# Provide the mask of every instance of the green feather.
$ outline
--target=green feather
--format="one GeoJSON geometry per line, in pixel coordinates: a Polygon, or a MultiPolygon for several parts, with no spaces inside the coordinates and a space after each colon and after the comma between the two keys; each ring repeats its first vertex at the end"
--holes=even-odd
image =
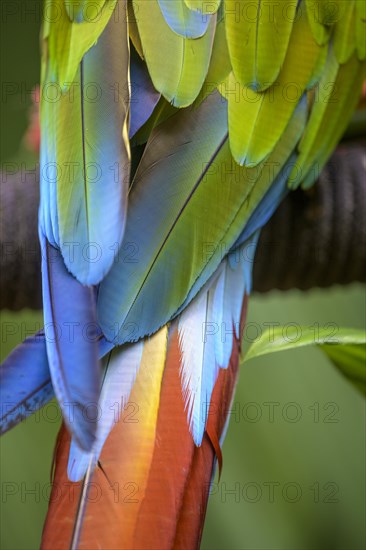
{"type": "Polygon", "coordinates": [[[106,1],[107,0],[64,0],[66,10],[70,20],[79,23],[90,21],[96,21],[100,15],[102,9],[106,1]]]}
{"type": "Polygon", "coordinates": [[[227,141],[226,106],[217,94],[213,94],[195,110],[181,111],[154,130],[148,143],[132,187],[129,199],[129,220],[125,237],[125,243],[133,243],[136,253],[136,263],[117,262],[101,285],[98,300],[99,320],[108,339],[116,339],[121,343],[129,339],[136,339],[154,332],[174,315],[199,279],[201,287],[221,262],[223,250],[230,248],[240,234],[246,222],[284,164],[300,137],[305,123],[305,109],[294,115],[268,161],[255,168],[242,168],[233,161],[227,141]],[[116,326],[121,330],[117,337],[116,326]]]}
{"type": "Polygon", "coordinates": [[[356,22],[355,29],[357,49],[358,56],[360,60],[366,60],[366,4],[365,0],[355,0],[355,12],[356,22]]]}
{"type": "Polygon", "coordinates": [[[343,18],[345,8],[349,0],[312,0],[316,13],[320,23],[327,26],[331,26],[335,23],[343,18]]]}
{"type": "Polygon", "coordinates": [[[216,13],[220,6],[221,0],[183,0],[189,9],[202,12],[204,14],[211,14],[216,13]]]}
{"type": "Polygon", "coordinates": [[[326,108],[317,132],[313,137],[311,148],[306,159],[306,166],[311,165],[306,173],[305,169],[302,172],[304,179],[302,186],[306,189],[313,184],[344,132],[350,120],[359,100],[362,84],[365,77],[365,64],[359,61],[355,55],[345,64],[340,66],[334,86],[335,93],[327,103],[326,108]]]}
{"type": "Polygon", "coordinates": [[[331,33],[331,29],[323,24],[321,21],[321,5],[324,0],[305,0],[305,7],[303,2],[299,9],[304,10],[306,5],[306,9],[308,16],[309,23],[314,37],[318,44],[322,45],[326,44],[329,40],[331,33]]]}
{"type": "MultiPolygon", "coordinates": [[[[129,166],[130,156],[128,136],[129,90],[128,84],[129,54],[126,17],[119,23],[113,16],[108,23],[97,44],[86,53],[78,67],[67,92],[57,95],[54,101],[50,99],[49,78],[43,84],[41,119],[42,125],[42,145],[45,163],[42,184],[43,188],[49,186],[47,164],[57,166],[57,214],[53,211],[53,227],[57,223],[59,234],[59,243],[67,268],[84,284],[97,284],[113,263],[114,255],[113,246],[121,242],[124,228],[129,178],[129,166]],[[94,242],[102,252],[98,262],[88,261],[84,249],[94,242]]],[[[118,0],[120,9],[126,4],[123,0],[118,0]]],[[[50,232],[46,230],[47,238],[52,241],[50,232]]],[[[47,66],[46,75],[52,70],[47,66]]]]}
{"type": "MultiPolygon", "coordinates": [[[[311,15],[311,25],[313,29],[315,29],[320,26],[326,27],[330,27],[337,22],[342,20],[347,9],[347,5],[350,0],[306,0],[306,6],[310,17],[311,15]]],[[[319,36],[321,35],[321,31],[317,31],[320,33],[319,36]]],[[[329,34],[329,30],[326,34],[329,34]]]]}
{"type": "Polygon", "coordinates": [[[215,30],[216,16],[212,16],[207,32],[203,37],[196,39],[187,39],[173,32],[165,21],[158,4],[157,0],[133,0],[137,23],[142,45],[144,57],[148,67],[152,81],[156,89],[170,102],[175,106],[182,107],[190,105],[196,98],[202,86],[208,70],[215,30]]]}
{"type": "Polygon", "coordinates": [[[43,50],[46,51],[48,68],[47,75],[48,81],[58,83],[65,93],[73,81],[78,67],[85,53],[95,44],[108,22],[116,5],[117,0],[106,0],[96,21],[88,21],[80,24],[71,21],[65,7],[64,0],[46,0],[45,8],[49,22],[44,30],[44,35],[48,40],[47,48],[43,50]]]}
{"type": "Polygon", "coordinates": [[[231,66],[230,61],[227,44],[225,28],[225,22],[222,17],[217,23],[210,64],[206,78],[199,95],[197,99],[198,104],[200,102],[211,93],[214,89],[219,87],[228,76],[231,70],[231,66]]]}
{"type": "Polygon", "coordinates": [[[334,52],[339,63],[343,64],[349,60],[356,47],[355,18],[355,0],[348,0],[343,18],[335,24],[333,40],[334,52]]]}
{"type": "Polygon", "coordinates": [[[325,47],[321,47],[314,66],[312,74],[307,84],[306,89],[310,90],[318,83],[321,78],[323,74],[325,65],[328,55],[329,48],[325,47]]]}
{"type": "Polygon", "coordinates": [[[231,75],[224,91],[229,100],[229,126],[231,150],[234,157],[239,164],[246,165],[256,165],[268,156],[280,138],[286,127],[297,104],[314,74],[318,56],[322,54],[321,48],[317,45],[312,34],[304,11],[302,15],[295,22],[285,61],[278,77],[273,86],[264,92],[256,92],[236,81],[234,75],[231,75]]]}
{"type": "Polygon", "coordinates": [[[128,0],[127,5],[127,11],[128,23],[129,33],[130,39],[135,49],[141,58],[144,59],[144,56],[142,48],[141,40],[138,29],[137,24],[135,13],[133,9],[132,2],[128,0]]]}
{"type": "Polygon", "coordinates": [[[293,188],[298,186],[312,165],[319,145],[316,141],[319,135],[324,139],[324,131],[327,131],[326,126],[321,133],[320,129],[326,116],[329,103],[336,101],[338,71],[340,66],[332,50],[329,50],[327,62],[318,86],[309,93],[309,99],[312,104],[312,108],[310,116],[303,135],[299,143],[298,149],[300,154],[297,160],[297,164],[292,173],[289,179],[293,188]]]}
{"type": "Polygon", "coordinates": [[[286,55],[296,11],[296,1],[285,5],[275,0],[268,0],[264,3],[260,0],[225,0],[225,16],[227,37],[232,67],[237,81],[242,85],[261,92],[271,86],[278,76],[286,55]]]}

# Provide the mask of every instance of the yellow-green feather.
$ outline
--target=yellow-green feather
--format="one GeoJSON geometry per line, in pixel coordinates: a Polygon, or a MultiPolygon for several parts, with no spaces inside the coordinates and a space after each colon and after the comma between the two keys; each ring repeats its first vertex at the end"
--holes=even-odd
{"type": "Polygon", "coordinates": [[[48,43],[47,53],[48,57],[47,61],[48,65],[47,77],[48,81],[57,83],[61,88],[63,92],[67,91],[73,81],[80,62],[86,52],[95,44],[108,22],[116,5],[117,0],[106,0],[96,21],[89,21],[81,23],[72,22],[66,10],[64,0],[47,0],[46,6],[50,13],[51,22],[47,26],[46,30],[48,43]]]}
{"type": "Polygon", "coordinates": [[[107,338],[116,338],[115,326],[122,327],[117,339],[120,343],[129,337],[125,328],[132,325],[135,329],[132,337],[136,339],[154,332],[171,318],[185,300],[193,285],[203,284],[218,266],[222,258],[222,247],[229,248],[239,236],[246,222],[290,155],[302,133],[305,121],[306,112],[304,108],[294,114],[271,155],[261,166],[253,168],[241,168],[232,159],[225,132],[218,149],[206,149],[205,144],[217,136],[207,130],[214,121],[200,120],[200,114],[212,106],[221,116],[226,113],[219,106],[222,99],[211,96],[197,109],[179,113],[172,119],[154,131],[147,145],[130,194],[129,222],[125,239],[136,244],[140,254],[138,263],[133,265],[114,266],[102,284],[98,298],[99,319],[107,338]],[[203,142],[191,141],[195,134],[193,121],[197,121],[203,142]],[[166,153],[161,157],[162,140],[166,145],[166,153]],[[165,291],[159,295],[159,300],[154,299],[162,285],[165,291]],[[171,150],[167,142],[175,144],[171,150]],[[211,156],[212,164],[206,165],[211,156]],[[194,192],[188,191],[194,185],[194,192]],[[187,126],[179,126],[184,122],[187,126]]]}
{"type": "Polygon", "coordinates": [[[334,52],[339,63],[344,63],[348,61],[356,47],[355,18],[355,0],[348,0],[343,18],[336,23],[334,29],[333,42],[334,52]]]}
{"type": "Polygon", "coordinates": [[[365,0],[355,0],[355,15],[356,23],[355,28],[357,49],[357,53],[360,60],[366,60],[366,4],[365,0]]]}
{"type": "Polygon", "coordinates": [[[202,12],[204,14],[211,14],[216,13],[220,6],[221,0],[183,0],[189,9],[202,12]]]}
{"type": "MultiPolygon", "coordinates": [[[[53,81],[52,65],[45,60],[42,66],[43,79],[41,116],[42,136],[42,200],[51,214],[51,226],[47,211],[43,216],[44,230],[48,239],[60,246],[67,268],[84,284],[97,284],[113,263],[114,254],[110,244],[121,243],[125,223],[130,156],[128,136],[129,94],[129,53],[126,15],[122,19],[110,18],[97,43],[84,54],[81,62],[77,65],[72,82],[67,85],[68,90],[62,93],[59,87],[53,81]],[[95,242],[102,252],[99,262],[91,262],[82,257],[82,249],[95,242]],[[71,252],[70,245],[75,247],[71,252]]],[[[121,11],[126,9],[125,0],[118,0],[118,7],[121,11]]],[[[69,24],[73,30],[81,28],[88,23],[69,24]]],[[[50,28],[50,37],[55,29],[50,28]]]]}
{"type": "Polygon", "coordinates": [[[239,164],[246,165],[256,165],[268,156],[282,135],[298,102],[305,91],[317,65],[318,56],[323,54],[322,49],[316,42],[312,34],[305,12],[295,22],[286,57],[281,71],[273,86],[264,92],[256,92],[236,81],[234,75],[230,76],[227,94],[229,105],[229,127],[231,150],[234,157],[239,164]]]}
{"type": "Polygon", "coordinates": [[[227,44],[224,19],[222,18],[217,22],[215,36],[212,51],[211,59],[207,75],[197,100],[199,102],[203,100],[208,95],[218,87],[220,91],[220,86],[222,83],[228,76],[231,71],[231,67],[227,44]]]}
{"type": "Polygon", "coordinates": [[[305,0],[305,5],[303,1],[300,7],[301,11],[302,10],[306,9],[308,16],[309,23],[314,37],[318,44],[322,45],[326,44],[329,40],[331,33],[331,28],[325,25],[321,22],[320,9],[320,5],[323,0],[305,0]]]}
{"type": "Polygon", "coordinates": [[[64,0],[66,10],[70,20],[79,23],[90,21],[95,22],[99,17],[104,4],[105,4],[106,0],[64,0]]]}
{"type": "Polygon", "coordinates": [[[144,59],[144,56],[140,37],[139,32],[137,25],[136,16],[131,1],[127,1],[127,11],[128,23],[129,33],[130,39],[135,49],[141,58],[144,59]]]}
{"type": "Polygon", "coordinates": [[[188,39],[173,32],[165,21],[158,4],[157,0],[132,0],[136,15],[137,24],[141,40],[144,57],[147,64],[152,81],[156,89],[170,102],[175,106],[182,107],[190,105],[196,98],[201,88],[207,73],[209,65],[216,24],[216,15],[212,16],[211,20],[205,35],[196,39],[188,39]]]}
{"type": "Polygon", "coordinates": [[[328,57],[325,69],[317,87],[308,94],[309,98],[309,103],[312,108],[310,116],[303,135],[298,146],[299,154],[296,165],[289,179],[292,187],[297,187],[313,164],[317,149],[318,144],[316,141],[319,135],[324,139],[324,134],[319,132],[327,112],[329,103],[338,102],[337,93],[339,94],[337,79],[340,66],[332,50],[329,50],[328,57]]]}
{"type": "Polygon", "coordinates": [[[264,90],[270,87],[277,77],[283,64],[290,38],[296,11],[296,2],[284,4],[275,0],[268,0],[264,2],[260,0],[225,0],[224,6],[227,38],[232,67],[237,81],[242,85],[258,91],[264,90]]]}
{"type": "Polygon", "coordinates": [[[327,101],[326,108],[317,132],[313,135],[313,140],[310,151],[308,154],[306,166],[310,166],[308,170],[303,172],[303,187],[306,188],[313,184],[330,155],[340,139],[347,126],[358,103],[362,84],[365,77],[365,63],[359,61],[355,55],[346,64],[340,65],[336,80],[334,84],[334,93],[331,99],[327,101]]]}

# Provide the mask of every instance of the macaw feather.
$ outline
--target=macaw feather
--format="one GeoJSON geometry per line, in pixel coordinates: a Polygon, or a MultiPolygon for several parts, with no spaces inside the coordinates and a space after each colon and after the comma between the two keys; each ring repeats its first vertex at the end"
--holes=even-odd
{"type": "Polygon", "coordinates": [[[366,3],[363,1],[355,0],[355,33],[356,37],[357,53],[360,60],[365,60],[366,56],[366,3]]]}
{"type": "Polygon", "coordinates": [[[144,348],[144,343],[142,339],[138,343],[125,346],[122,349],[114,348],[105,360],[105,366],[97,413],[100,418],[98,424],[96,435],[96,439],[91,452],[88,453],[79,448],[75,440],[71,443],[68,467],[68,476],[71,481],[78,481],[82,479],[87,472],[88,468],[94,469],[98,462],[101,451],[108,436],[113,427],[117,422],[122,412],[127,406],[128,400],[138,372],[140,367],[144,348]]]}
{"type": "Polygon", "coordinates": [[[289,191],[288,187],[289,175],[294,167],[298,166],[297,155],[293,153],[274,180],[272,184],[267,191],[251,215],[246,224],[244,229],[230,251],[232,255],[237,248],[247,241],[251,236],[255,234],[267,223],[289,191]]]}
{"type": "Polygon", "coordinates": [[[145,145],[149,139],[151,134],[155,127],[156,127],[178,112],[178,108],[175,107],[170,103],[162,96],[161,96],[154,109],[151,115],[145,123],[136,133],[131,140],[131,146],[141,145],[145,145]]]}
{"type": "Polygon", "coordinates": [[[225,21],[223,17],[218,17],[215,34],[214,42],[212,48],[212,53],[210,63],[207,74],[199,95],[196,101],[198,103],[202,102],[207,96],[220,86],[220,85],[227,77],[231,71],[231,66],[227,43],[225,27],[225,21]]]}
{"type": "Polygon", "coordinates": [[[95,22],[101,15],[101,11],[106,1],[107,0],[64,0],[66,10],[69,17],[72,22],[81,23],[91,21],[95,22]]]}
{"type": "Polygon", "coordinates": [[[211,289],[209,285],[201,291],[180,316],[178,328],[179,332],[179,338],[182,356],[182,377],[183,395],[191,432],[196,446],[201,444],[205,427],[212,392],[219,371],[219,367],[216,362],[214,345],[215,341],[213,337],[207,337],[207,327],[211,327],[217,332],[216,320],[213,310],[214,295],[221,280],[217,274],[211,289]]]}
{"type": "Polygon", "coordinates": [[[228,99],[228,111],[230,142],[232,154],[237,162],[242,165],[255,166],[266,158],[271,152],[283,133],[314,72],[317,59],[321,53],[321,49],[313,38],[305,13],[295,21],[285,60],[279,75],[271,88],[263,92],[253,91],[250,87],[244,86],[231,74],[225,86],[226,95],[228,99]]]}
{"type": "Polygon", "coordinates": [[[90,450],[94,441],[97,423],[95,418],[89,419],[87,415],[89,404],[97,403],[99,394],[100,366],[98,358],[98,341],[99,335],[96,320],[95,296],[92,288],[81,285],[67,270],[59,250],[52,247],[40,232],[42,256],[42,278],[43,298],[47,353],[52,384],[66,423],[80,446],[86,450],[90,450]]]}
{"type": "MultiPolygon", "coordinates": [[[[190,206],[196,190],[204,179],[213,179],[206,172],[222,147],[222,143],[227,141],[226,110],[218,96],[208,98],[197,110],[180,111],[154,129],[147,144],[141,161],[134,178],[129,196],[129,221],[124,241],[133,247],[134,256],[127,262],[116,263],[110,274],[110,278],[106,278],[99,291],[99,317],[108,338],[120,343],[124,340],[123,330],[117,335],[110,330],[115,319],[121,329],[130,323],[129,312],[134,301],[138,298],[147,276],[164,250],[166,241],[173,245],[172,231],[180,221],[185,208],[190,206]],[[109,303],[116,284],[120,290],[120,300],[109,303]]],[[[144,324],[149,318],[155,307],[151,300],[147,302],[143,300],[138,307],[144,302],[144,319],[132,320],[133,325],[136,329],[132,336],[136,340],[143,335],[146,328],[144,324]]],[[[190,237],[180,237],[180,243],[186,242],[190,249],[190,237]]],[[[184,225],[190,232],[194,230],[194,226],[188,222],[184,225]]],[[[169,296],[160,295],[165,304],[169,304],[169,296]]],[[[201,251],[197,251],[197,256],[201,256],[201,251]]],[[[171,293],[175,290],[171,285],[171,293]]],[[[198,200],[195,207],[199,207],[198,200]]],[[[213,208],[220,208],[220,204],[213,208]]],[[[161,279],[159,285],[164,284],[161,279]]]]}
{"type": "Polygon", "coordinates": [[[166,22],[175,33],[186,38],[200,38],[206,33],[211,17],[210,15],[204,15],[197,11],[193,11],[188,8],[183,0],[158,0],[159,6],[166,22]]]}
{"type": "Polygon", "coordinates": [[[50,377],[44,335],[44,331],[27,338],[20,346],[14,349],[1,365],[0,370],[1,392],[1,405],[0,434],[3,434],[48,402],[54,395],[50,377]]]}
{"type": "Polygon", "coordinates": [[[131,84],[130,103],[130,120],[129,137],[132,138],[151,116],[161,96],[159,92],[157,92],[153,86],[145,63],[139,56],[134,47],[132,45],[130,52],[130,80],[131,84]]]}
{"type": "Polygon", "coordinates": [[[217,12],[221,4],[221,0],[211,0],[208,2],[205,0],[184,0],[187,7],[192,10],[201,12],[201,13],[206,15],[208,14],[212,14],[217,12]]]}
{"type": "Polygon", "coordinates": [[[215,31],[216,15],[211,17],[206,33],[202,37],[193,40],[177,34],[167,24],[159,7],[158,0],[152,0],[148,2],[144,0],[133,0],[137,24],[141,40],[144,58],[146,62],[155,88],[170,102],[175,106],[182,107],[190,105],[196,98],[202,86],[208,70],[215,31]]]}
{"type": "MultiPolygon", "coordinates": [[[[43,329],[27,339],[13,350],[0,367],[1,389],[3,404],[0,419],[0,434],[4,433],[34,413],[55,396],[52,384],[47,354],[45,330],[43,329]]],[[[101,359],[110,352],[113,347],[111,343],[106,341],[101,334],[98,338],[98,354],[101,359]]],[[[72,330],[72,324],[63,328],[72,330]]]]}
{"type": "Polygon", "coordinates": [[[42,36],[46,44],[43,44],[44,56],[43,60],[48,66],[47,72],[48,82],[57,83],[63,93],[67,91],[74,80],[77,69],[85,53],[96,43],[109,21],[115,9],[121,9],[121,0],[83,0],[79,5],[81,10],[76,9],[75,14],[85,14],[87,20],[80,23],[71,19],[69,14],[75,10],[75,4],[77,0],[68,2],[64,0],[45,0],[44,13],[44,26],[42,36]],[[87,15],[90,9],[95,15],[87,15]],[[69,12],[65,6],[69,5],[69,12]]]}
{"type": "Polygon", "coordinates": [[[136,51],[141,59],[144,59],[144,56],[142,47],[141,40],[137,24],[137,19],[133,7],[132,1],[127,1],[127,15],[129,34],[130,39],[136,51]]]}
{"type": "MultiPolygon", "coordinates": [[[[319,46],[322,46],[328,43],[331,35],[331,28],[322,22],[323,19],[324,22],[324,15],[326,15],[326,11],[325,11],[322,19],[322,6],[326,0],[305,0],[305,2],[301,4],[301,9],[306,9],[308,21],[311,28],[312,33],[315,39],[319,46]]],[[[335,6],[335,3],[332,4],[335,6]]]]}
{"type": "Polygon", "coordinates": [[[346,63],[350,58],[356,48],[355,18],[355,10],[356,12],[355,3],[359,0],[348,0],[345,9],[343,18],[335,23],[333,41],[334,45],[334,53],[337,59],[340,64],[346,63]]]}
{"type": "Polygon", "coordinates": [[[41,186],[42,192],[43,212],[47,211],[52,220],[47,222],[47,213],[41,216],[42,228],[51,243],[60,245],[67,268],[84,284],[97,284],[110,268],[121,243],[125,224],[129,175],[130,152],[128,138],[129,94],[129,57],[126,21],[116,21],[113,16],[98,41],[84,56],[77,69],[71,87],[54,102],[47,97],[47,78],[45,83],[42,101],[42,161],[43,165],[41,186]]]}
{"type": "Polygon", "coordinates": [[[211,400],[213,390],[219,374],[219,369],[228,367],[232,351],[234,339],[239,337],[239,329],[244,293],[249,294],[254,252],[258,238],[258,234],[254,234],[251,238],[223,260],[219,267],[211,278],[184,310],[178,319],[178,330],[182,361],[181,372],[183,394],[190,430],[196,445],[201,445],[206,427],[211,400]],[[249,256],[246,250],[254,244],[254,249],[249,256]]]}
{"type": "MultiPolygon", "coordinates": [[[[329,50],[328,54],[328,58],[318,86],[314,93],[319,94],[312,100],[314,101],[308,122],[298,146],[298,149],[300,153],[297,164],[293,169],[290,179],[290,185],[294,188],[301,184],[303,178],[314,162],[314,157],[317,153],[317,148],[318,144],[314,142],[329,108],[330,102],[334,101],[338,86],[337,79],[340,66],[334,54],[333,50],[329,50]],[[301,174],[298,174],[299,170],[301,170],[301,174]]],[[[326,126],[323,127],[327,131],[326,126]]]]}
{"type": "Polygon", "coordinates": [[[125,238],[127,243],[133,243],[136,261],[116,264],[100,286],[98,297],[98,318],[106,338],[119,344],[126,342],[125,327],[131,324],[136,329],[129,339],[134,340],[153,333],[177,314],[182,305],[186,306],[217,268],[222,258],[222,245],[229,247],[235,242],[253,211],[290,155],[303,131],[306,114],[305,96],[300,103],[287,128],[266,164],[259,168],[241,168],[232,161],[227,140],[226,107],[219,95],[215,94],[206,99],[197,109],[186,112],[181,111],[156,128],[147,144],[133,183],[129,199],[129,221],[125,238]],[[185,268],[188,256],[190,269],[185,268]],[[158,291],[163,285],[164,293],[158,291]],[[117,335],[115,327],[121,328],[117,335]]]}
{"type": "Polygon", "coordinates": [[[319,127],[319,133],[314,137],[310,152],[312,164],[307,172],[302,171],[302,187],[307,188],[311,186],[319,176],[320,171],[323,167],[343,134],[351,117],[357,106],[365,77],[365,62],[359,61],[355,55],[345,64],[340,66],[337,76],[332,101],[328,101],[326,109],[319,127]]]}
{"type": "Polygon", "coordinates": [[[284,11],[284,4],[275,0],[270,0],[264,3],[259,0],[254,1],[246,0],[224,0],[226,29],[228,45],[232,67],[237,81],[243,86],[248,87],[257,92],[266,90],[275,82],[284,63],[286,53],[291,47],[289,43],[296,13],[296,1],[286,6],[286,15],[284,11]]]}
{"type": "Polygon", "coordinates": [[[70,484],[66,472],[71,438],[62,427],[56,448],[53,496],[59,493],[59,498],[51,498],[41,546],[43,550],[64,546],[84,550],[92,548],[143,548],[147,545],[153,548],[171,548],[184,543],[188,549],[198,547],[202,532],[202,520],[205,514],[209,489],[217,454],[221,455],[219,443],[226,426],[239,363],[239,341],[235,339],[229,368],[221,370],[212,397],[212,404],[208,415],[207,430],[200,447],[195,446],[188,427],[179,373],[181,357],[178,339],[177,322],[170,327],[167,344],[167,328],[162,329],[146,344],[151,346],[143,360],[130,397],[131,411],[121,416],[111,432],[103,448],[98,466],[81,482],[70,484]],[[99,495],[93,494],[96,487],[99,495]]]}

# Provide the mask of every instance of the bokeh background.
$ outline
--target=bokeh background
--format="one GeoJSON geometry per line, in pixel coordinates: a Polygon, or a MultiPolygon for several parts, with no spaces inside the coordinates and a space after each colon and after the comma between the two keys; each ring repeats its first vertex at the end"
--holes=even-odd
{"type": "MultiPolygon", "coordinates": [[[[243,366],[231,414],[231,420],[224,447],[224,468],[220,481],[216,478],[210,500],[202,544],[203,550],[362,550],[365,545],[365,402],[361,395],[336,371],[317,348],[308,348],[256,359],[243,366]]],[[[32,550],[38,548],[47,507],[53,447],[60,421],[57,405],[53,402],[1,438],[1,549],[6,550],[32,550]]],[[[40,0],[3,0],[1,8],[1,70],[2,74],[1,163],[9,161],[23,162],[25,151],[19,146],[28,123],[28,112],[31,101],[30,91],[39,80],[39,45],[40,0]]],[[[304,293],[296,291],[252,296],[244,345],[248,346],[265,328],[265,323],[272,323],[323,326],[331,322],[341,326],[365,327],[365,289],[360,284],[304,293]]],[[[1,311],[1,359],[26,336],[42,326],[42,313],[25,310],[20,312],[1,311]],[[7,323],[13,323],[15,335],[8,336],[6,330],[7,323]]]]}

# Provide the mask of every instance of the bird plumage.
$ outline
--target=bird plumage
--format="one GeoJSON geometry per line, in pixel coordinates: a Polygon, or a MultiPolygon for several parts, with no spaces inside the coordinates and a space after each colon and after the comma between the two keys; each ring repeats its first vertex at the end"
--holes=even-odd
{"type": "Polygon", "coordinates": [[[87,0],[67,2],[46,0],[42,37],[41,178],[40,237],[42,246],[45,329],[51,325],[51,338],[40,333],[37,346],[25,344],[3,364],[5,388],[15,405],[2,419],[3,431],[28,414],[28,404],[41,406],[55,392],[64,414],[64,424],[56,447],[53,495],[62,494],[51,501],[43,538],[43,548],[195,548],[199,544],[215,460],[222,464],[221,449],[238,368],[241,334],[251,281],[253,254],[260,231],[290,188],[311,185],[344,131],[355,107],[364,76],[365,43],[364,2],[356,0],[280,2],[171,0],[87,0]],[[29,372],[24,396],[15,390],[16,378],[29,372]],[[61,490],[72,479],[73,499],[61,490]],[[99,413],[89,420],[84,412],[92,405],[99,413]],[[72,422],[67,415],[70,400],[76,409],[72,422]],[[93,486],[102,491],[98,500],[91,497],[93,486]],[[57,90],[57,101],[50,100],[49,91],[57,90]]]}

